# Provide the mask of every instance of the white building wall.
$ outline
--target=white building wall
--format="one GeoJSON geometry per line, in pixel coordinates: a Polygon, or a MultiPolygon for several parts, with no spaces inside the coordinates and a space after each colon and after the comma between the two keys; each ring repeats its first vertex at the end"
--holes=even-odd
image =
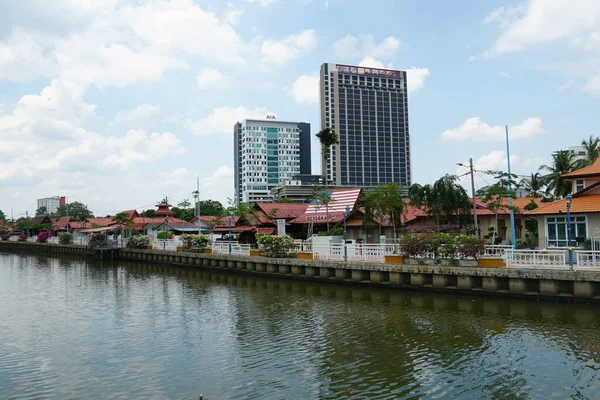
{"type": "Polygon", "coordinates": [[[271,190],[293,176],[300,173],[300,130],[297,122],[289,122],[270,120],[243,120],[241,131],[241,174],[242,192],[241,201],[245,202],[264,201],[273,201],[271,190]]]}
{"type": "Polygon", "coordinates": [[[55,213],[58,209],[60,205],[60,197],[56,196],[57,197],[53,197],[38,199],[37,202],[37,208],[46,207],[47,213],[51,214],[55,213]]]}

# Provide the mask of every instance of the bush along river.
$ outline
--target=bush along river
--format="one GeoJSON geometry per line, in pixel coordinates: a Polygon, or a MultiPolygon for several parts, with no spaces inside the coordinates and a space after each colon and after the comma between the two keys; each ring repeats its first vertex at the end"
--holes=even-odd
{"type": "Polygon", "coordinates": [[[204,399],[504,399],[555,398],[598,399],[600,388],[600,306],[527,301],[515,299],[389,290],[270,278],[215,271],[126,262],[104,262],[55,257],[0,254],[0,399],[198,399],[201,393],[204,399]]]}

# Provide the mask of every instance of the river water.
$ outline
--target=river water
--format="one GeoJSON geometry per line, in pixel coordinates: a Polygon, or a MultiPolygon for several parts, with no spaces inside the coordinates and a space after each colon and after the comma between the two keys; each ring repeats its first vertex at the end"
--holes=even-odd
{"type": "Polygon", "coordinates": [[[472,296],[463,296],[353,287],[131,263],[96,263],[74,259],[38,257],[0,253],[0,399],[197,399],[202,392],[204,399],[488,399],[553,398],[600,399],[600,307],[472,296]]]}

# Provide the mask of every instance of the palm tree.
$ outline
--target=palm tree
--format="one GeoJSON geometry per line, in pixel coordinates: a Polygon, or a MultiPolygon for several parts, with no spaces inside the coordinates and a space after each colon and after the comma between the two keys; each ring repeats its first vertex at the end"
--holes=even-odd
{"type": "Polygon", "coordinates": [[[331,128],[324,128],[317,133],[316,136],[318,138],[321,145],[322,159],[322,172],[324,179],[324,184],[327,185],[327,160],[331,150],[331,146],[339,144],[339,139],[335,131],[331,128]]]}
{"type": "Polygon", "coordinates": [[[130,226],[134,221],[130,218],[128,214],[124,212],[120,212],[115,215],[111,220],[119,225],[119,233],[122,239],[122,234],[123,226],[130,226]]]}
{"type": "Polygon", "coordinates": [[[326,210],[327,230],[328,231],[330,230],[329,207],[330,203],[335,201],[329,192],[316,191],[307,199],[309,203],[315,202],[321,205],[325,205],[326,210]]]}
{"type": "Polygon", "coordinates": [[[568,150],[557,151],[552,155],[553,159],[552,165],[542,165],[540,168],[541,171],[546,171],[549,173],[542,177],[543,181],[547,184],[546,193],[558,198],[564,198],[572,189],[572,184],[561,176],[571,172],[578,168],[578,162],[574,159],[574,155],[568,150]]]}
{"type": "Polygon", "coordinates": [[[590,135],[588,140],[582,140],[581,144],[584,148],[586,153],[586,158],[587,159],[583,160],[582,167],[590,165],[594,163],[600,154],[600,138],[594,137],[590,135]]]}
{"type": "Polygon", "coordinates": [[[523,178],[519,184],[527,191],[527,197],[540,198],[544,196],[544,192],[543,189],[545,185],[544,179],[539,172],[531,173],[531,178],[523,178]]]}

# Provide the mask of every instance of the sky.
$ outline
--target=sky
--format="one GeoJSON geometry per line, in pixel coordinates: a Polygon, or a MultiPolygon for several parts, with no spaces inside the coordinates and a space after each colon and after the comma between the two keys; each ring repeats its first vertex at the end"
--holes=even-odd
{"type": "MultiPolygon", "coordinates": [[[[314,133],[319,130],[318,71],[323,62],[364,65],[407,70],[413,182],[427,184],[447,173],[463,174],[465,170],[456,166],[473,158],[477,170],[506,169],[505,125],[509,126],[512,172],[525,175],[536,172],[541,164],[550,163],[552,151],[580,144],[581,139],[600,134],[598,107],[600,99],[600,9],[596,0],[452,1],[412,0],[218,0],[0,0],[0,209],[15,218],[35,211],[37,198],[61,195],[86,204],[97,215],[113,214],[122,210],[150,208],[166,195],[173,204],[191,196],[200,178],[200,198],[226,201],[233,196],[233,126],[238,120],[276,115],[277,119],[310,122],[314,133]]],[[[319,174],[319,143],[313,138],[312,171],[319,174]]],[[[478,172],[475,186],[485,186],[492,178],[478,172]]],[[[471,187],[467,176],[462,183],[471,187]]]]}

